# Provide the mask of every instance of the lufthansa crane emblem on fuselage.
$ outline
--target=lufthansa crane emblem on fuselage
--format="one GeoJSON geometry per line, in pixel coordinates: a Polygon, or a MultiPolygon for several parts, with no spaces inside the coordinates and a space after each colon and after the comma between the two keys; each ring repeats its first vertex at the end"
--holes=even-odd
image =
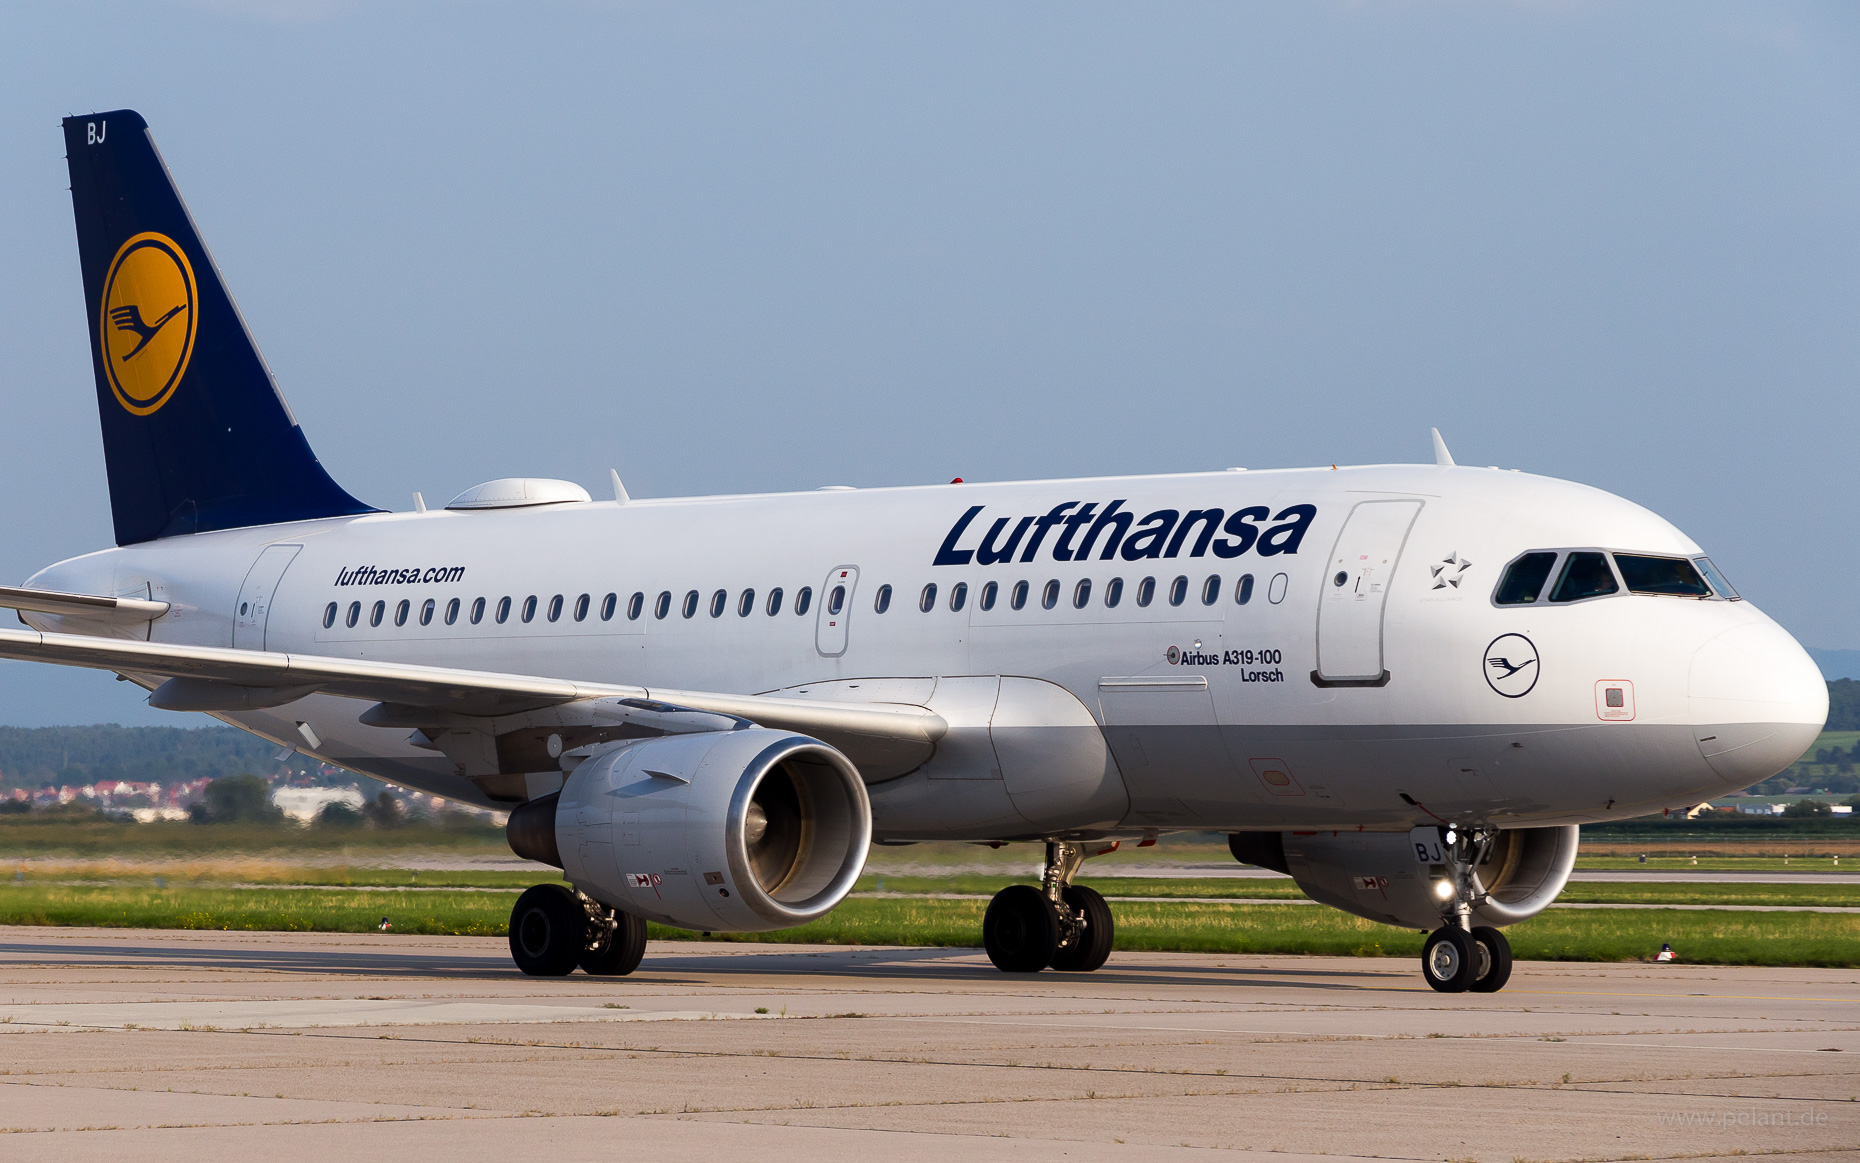
{"type": "Polygon", "coordinates": [[[1540,667],[1538,652],[1531,640],[1520,634],[1510,633],[1494,639],[1484,652],[1482,661],[1483,671],[1487,682],[1496,693],[1508,698],[1518,698],[1530,693],[1538,680],[1540,667]]]}
{"type": "Polygon", "coordinates": [[[99,344],[106,377],[118,402],[130,413],[146,416],[158,410],[171,398],[187,368],[197,332],[197,287],[191,265],[179,245],[165,235],[145,231],[126,240],[115,254],[105,279],[99,321],[99,344]]]}

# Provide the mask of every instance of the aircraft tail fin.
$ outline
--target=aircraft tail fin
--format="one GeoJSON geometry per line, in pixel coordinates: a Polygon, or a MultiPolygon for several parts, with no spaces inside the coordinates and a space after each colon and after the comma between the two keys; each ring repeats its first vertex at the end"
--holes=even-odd
{"type": "Polygon", "coordinates": [[[320,465],[274,382],[191,219],[140,115],[128,109],[63,121],[116,541],[125,545],[173,535],[376,511],[343,491],[320,465]]]}

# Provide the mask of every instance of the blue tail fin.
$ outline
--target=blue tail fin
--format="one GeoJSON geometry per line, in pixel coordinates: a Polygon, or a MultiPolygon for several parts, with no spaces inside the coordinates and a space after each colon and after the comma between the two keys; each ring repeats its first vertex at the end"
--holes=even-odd
{"type": "Polygon", "coordinates": [[[340,488],[318,463],[249,335],[139,114],[122,110],[63,121],[117,544],[130,544],[173,535],[375,511],[340,488]]]}

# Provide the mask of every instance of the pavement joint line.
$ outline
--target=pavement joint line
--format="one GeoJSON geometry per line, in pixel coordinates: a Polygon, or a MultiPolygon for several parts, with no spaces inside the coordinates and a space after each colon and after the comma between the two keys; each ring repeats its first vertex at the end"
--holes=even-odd
{"type": "MultiPolygon", "coordinates": [[[[776,1061],[840,1063],[995,1070],[1026,1070],[1090,1074],[1133,1075],[1164,1078],[1217,1078],[1232,1081],[1276,1081],[1371,1088],[1378,1090],[1457,1090],[1562,1092],[1582,1085],[1584,1094],[1616,1094],[1640,1097],[1695,1097],[1681,1092],[1596,1089],[1597,1082],[1558,1084],[1402,1081],[1275,1074],[1254,1074],[1055,1063],[1010,1063],[860,1055],[822,1055],[555,1043],[482,1038],[474,1040],[392,1036],[387,1039],[412,1044],[459,1046],[499,1046],[508,1048],[645,1055],[676,1058],[757,1059],[776,1061]]],[[[362,1037],[341,1033],[298,1030],[213,1030],[186,1031],[194,1033],[325,1038],[375,1042],[387,1036],[362,1037]]],[[[1818,1102],[1823,1099],[1790,1097],[1781,1101],[1818,1102]]],[[[1600,1080],[1604,1084],[1630,1080],[1600,1080]]],[[[817,1108],[795,1107],[797,1111],[817,1108]]]]}

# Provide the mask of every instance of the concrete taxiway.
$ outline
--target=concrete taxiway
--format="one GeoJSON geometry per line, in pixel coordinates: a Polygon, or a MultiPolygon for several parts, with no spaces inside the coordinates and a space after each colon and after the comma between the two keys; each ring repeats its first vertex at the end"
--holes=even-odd
{"type": "Polygon", "coordinates": [[[1500,995],[1435,995],[1407,960],[1119,953],[1097,974],[1004,977],[973,950],[662,943],[631,978],[528,980],[511,969],[501,940],[404,936],[14,928],[0,930],[0,1131],[0,1151],[16,1159],[544,1158],[852,1158],[993,1160],[1206,1157],[1208,1152],[1490,1160],[1706,1157],[1739,1153],[1830,1157],[1860,1146],[1860,971],[1525,963],[1500,995]]]}

